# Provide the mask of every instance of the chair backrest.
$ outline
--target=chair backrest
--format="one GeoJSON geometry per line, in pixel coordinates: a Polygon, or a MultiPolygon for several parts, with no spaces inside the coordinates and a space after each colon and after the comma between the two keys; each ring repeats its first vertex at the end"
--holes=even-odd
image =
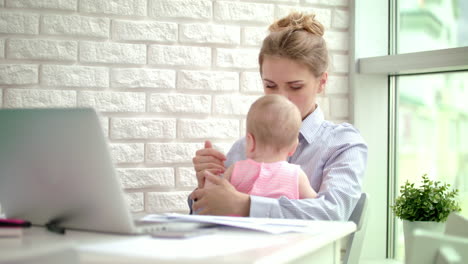
{"type": "Polygon", "coordinates": [[[413,241],[412,246],[407,259],[407,264],[423,264],[430,263],[443,264],[468,263],[468,219],[458,214],[452,213],[446,223],[446,229],[445,233],[438,233],[420,229],[416,229],[413,234],[413,241]]]}
{"type": "Polygon", "coordinates": [[[414,231],[413,242],[406,264],[417,264],[438,263],[436,264],[448,263],[452,264],[457,263],[468,263],[468,238],[465,238],[447,235],[442,233],[438,233],[420,229],[414,231]]]}
{"type": "Polygon", "coordinates": [[[447,220],[446,225],[445,234],[450,235],[468,238],[468,218],[466,218],[461,215],[456,213],[451,213],[453,214],[450,214],[447,220]]]}
{"type": "Polygon", "coordinates": [[[349,237],[346,249],[346,253],[343,260],[343,264],[355,264],[359,263],[359,259],[361,254],[362,245],[365,234],[367,208],[368,200],[368,193],[362,193],[360,198],[353,211],[349,219],[349,220],[354,222],[357,226],[357,230],[349,237]]]}

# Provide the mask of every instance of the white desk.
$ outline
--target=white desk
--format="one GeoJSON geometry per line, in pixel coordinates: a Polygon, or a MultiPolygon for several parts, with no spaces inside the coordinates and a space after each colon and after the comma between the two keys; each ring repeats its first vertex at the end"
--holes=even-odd
{"type": "Polygon", "coordinates": [[[316,226],[317,234],[292,233],[277,235],[273,235],[257,232],[243,231],[236,229],[223,229],[213,234],[183,239],[157,239],[146,236],[124,236],[67,230],[66,235],[59,235],[48,232],[44,228],[36,227],[26,229],[22,238],[14,239],[0,239],[0,262],[11,259],[19,258],[31,252],[46,248],[71,247],[77,250],[80,263],[269,263],[301,263],[308,260],[317,263],[339,263],[340,239],[355,231],[356,227],[353,222],[323,222],[317,221],[312,224],[316,226]]]}

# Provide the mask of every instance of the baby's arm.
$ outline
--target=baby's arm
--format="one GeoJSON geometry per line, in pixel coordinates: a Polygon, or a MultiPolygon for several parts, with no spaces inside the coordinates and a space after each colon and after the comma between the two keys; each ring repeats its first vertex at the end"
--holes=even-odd
{"type": "MultiPolygon", "coordinates": [[[[230,181],[230,178],[232,174],[233,166],[235,165],[231,165],[224,173],[222,176],[220,174],[220,177],[223,177],[227,180],[230,181]]],[[[208,187],[209,188],[214,185],[211,181],[205,179],[205,183],[204,187],[208,187]]]]}
{"type": "Polygon", "coordinates": [[[223,176],[226,180],[230,182],[230,180],[234,166],[234,164],[232,165],[224,172],[223,176]]]}
{"type": "Polygon", "coordinates": [[[299,177],[298,181],[299,185],[299,195],[300,199],[314,198],[318,195],[317,194],[313,189],[311,186],[308,178],[304,171],[300,170],[299,173],[298,177],[299,177]]]}

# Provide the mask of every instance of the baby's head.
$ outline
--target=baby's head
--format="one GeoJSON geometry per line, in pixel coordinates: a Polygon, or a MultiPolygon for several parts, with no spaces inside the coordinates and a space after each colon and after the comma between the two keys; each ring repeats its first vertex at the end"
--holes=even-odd
{"type": "Polygon", "coordinates": [[[253,137],[257,149],[263,149],[272,150],[277,152],[282,151],[294,151],[298,141],[298,135],[302,120],[300,112],[298,108],[284,96],[276,95],[265,95],[256,100],[251,106],[247,116],[247,138],[253,137]]]}

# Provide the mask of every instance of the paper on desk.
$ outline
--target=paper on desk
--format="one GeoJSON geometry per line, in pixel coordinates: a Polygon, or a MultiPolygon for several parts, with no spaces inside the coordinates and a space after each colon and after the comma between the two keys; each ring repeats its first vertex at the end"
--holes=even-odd
{"type": "Polygon", "coordinates": [[[188,215],[172,213],[167,214],[154,214],[148,215],[140,219],[140,221],[151,222],[165,222],[169,220],[178,221],[198,222],[203,223],[209,223],[242,228],[265,232],[273,234],[278,234],[290,232],[297,232],[317,234],[317,233],[321,232],[311,227],[311,222],[307,220],[285,219],[258,218],[242,217],[218,216],[196,215],[188,215]]]}

